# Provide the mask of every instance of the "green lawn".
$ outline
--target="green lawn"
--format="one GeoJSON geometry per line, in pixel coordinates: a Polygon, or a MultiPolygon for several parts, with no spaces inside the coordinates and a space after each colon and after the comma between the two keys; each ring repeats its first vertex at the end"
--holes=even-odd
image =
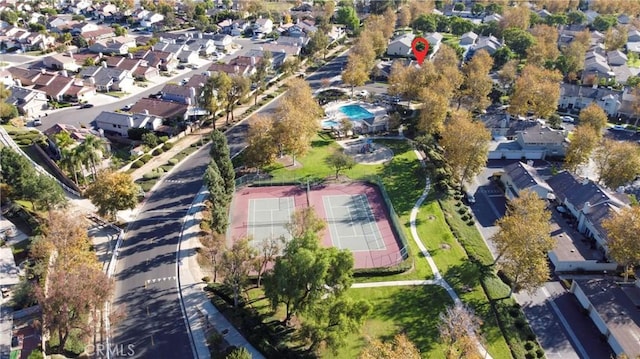
{"type": "Polygon", "coordinates": [[[636,68],[640,68],[640,59],[636,58],[629,58],[627,62],[628,67],[636,68]]]}
{"type": "MultiPolygon", "coordinates": [[[[390,339],[399,332],[405,332],[419,348],[425,358],[443,358],[444,352],[438,341],[437,318],[444,307],[453,303],[444,290],[437,286],[418,287],[353,288],[347,292],[350,296],[369,300],[374,309],[361,334],[350,336],[347,347],[341,349],[337,354],[323,353],[322,357],[333,358],[354,358],[366,344],[368,338],[390,339]]],[[[480,283],[481,269],[469,260],[466,253],[451,231],[436,197],[432,194],[420,209],[417,220],[417,231],[443,275],[465,302],[472,306],[483,321],[482,334],[491,355],[496,358],[511,358],[511,353],[497,323],[486,295],[480,283]]],[[[353,179],[365,179],[380,178],[383,182],[396,211],[411,249],[413,268],[405,273],[388,276],[358,277],[357,282],[368,282],[433,278],[432,272],[410,235],[409,220],[411,209],[424,190],[425,174],[410,145],[400,141],[375,141],[392,149],[395,155],[392,161],[384,165],[358,165],[343,173],[353,179]]],[[[339,147],[332,139],[317,136],[314,140],[312,148],[307,155],[297,160],[303,165],[299,168],[275,166],[269,170],[274,177],[274,183],[305,179],[320,180],[335,174],[323,160],[329,152],[339,147]]],[[[480,246],[475,252],[482,254],[482,247],[477,242],[479,234],[465,228],[458,228],[456,232],[469,237],[474,244],[480,246]]],[[[261,313],[266,307],[258,301],[253,304],[259,306],[261,313]]],[[[280,313],[276,314],[266,320],[277,318],[280,313]]]]}

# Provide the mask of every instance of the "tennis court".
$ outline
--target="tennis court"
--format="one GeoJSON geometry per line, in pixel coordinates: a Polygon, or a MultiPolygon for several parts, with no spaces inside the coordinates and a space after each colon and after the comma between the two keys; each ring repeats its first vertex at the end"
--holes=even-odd
{"type": "Polygon", "coordinates": [[[251,244],[257,247],[266,239],[281,236],[290,239],[286,226],[295,210],[312,206],[319,217],[327,221],[327,229],[319,234],[323,246],[350,250],[353,254],[355,268],[368,268],[392,266],[403,261],[407,253],[392,226],[389,212],[376,185],[359,182],[345,184],[333,184],[308,187],[304,185],[249,187],[238,188],[234,196],[231,208],[228,237],[229,245],[234,240],[248,236],[252,238],[251,244]]]}
{"type": "Polygon", "coordinates": [[[347,249],[354,251],[359,251],[382,250],[386,249],[383,239],[368,201],[366,195],[362,194],[354,195],[341,195],[323,196],[323,200],[328,227],[333,245],[338,248],[347,249]]]}
{"type": "Polygon", "coordinates": [[[290,197],[249,199],[249,209],[247,227],[247,234],[255,239],[262,239],[270,237],[275,238],[282,236],[289,239],[289,234],[285,226],[289,221],[294,211],[295,205],[294,197],[290,197]]]}

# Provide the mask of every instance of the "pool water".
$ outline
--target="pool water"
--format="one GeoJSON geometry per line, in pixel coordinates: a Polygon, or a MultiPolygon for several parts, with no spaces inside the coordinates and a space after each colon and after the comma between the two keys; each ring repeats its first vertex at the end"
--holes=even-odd
{"type": "Polygon", "coordinates": [[[360,121],[368,119],[374,118],[374,114],[368,111],[359,105],[345,105],[340,108],[340,111],[354,121],[360,121]]]}
{"type": "Polygon", "coordinates": [[[323,120],[321,123],[322,128],[335,128],[339,127],[339,123],[337,121],[331,120],[323,120]]]}

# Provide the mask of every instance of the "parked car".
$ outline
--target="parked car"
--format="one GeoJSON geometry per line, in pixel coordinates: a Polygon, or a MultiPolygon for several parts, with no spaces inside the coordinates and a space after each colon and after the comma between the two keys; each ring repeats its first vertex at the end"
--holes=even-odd
{"type": "Polygon", "coordinates": [[[561,118],[563,122],[570,123],[574,123],[574,119],[570,116],[562,116],[561,118]]]}
{"type": "Polygon", "coordinates": [[[127,111],[131,109],[134,105],[135,104],[129,104],[125,105],[122,109],[122,110],[127,111]]]}
{"type": "Polygon", "coordinates": [[[182,70],[186,68],[185,65],[181,64],[177,66],[178,71],[179,70],[182,70]]]}
{"type": "Polygon", "coordinates": [[[33,122],[33,126],[35,127],[37,126],[41,126],[42,125],[42,121],[38,118],[36,119],[34,119],[33,122]]]}
{"type": "Polygon", "coordinates": [[[626,129],[625,126],[621,125],[615,125],[609,129],[611,130],[618,131],[622,131],[626,129]]]}
{"type": "Polygon", "coordinates": [[[94,105],[89,103],[84,103],[86,104],[82,104],[80,107],[81,109],[85,109],[94,107],[94,105]]]}
{"type": "Polygon", "coordinates": [[[475,204],[476,201],[474,195],[470,192],[466,192],[465,196],[466,198],[467,203],[471,205],[471,204],[475,204]]]}

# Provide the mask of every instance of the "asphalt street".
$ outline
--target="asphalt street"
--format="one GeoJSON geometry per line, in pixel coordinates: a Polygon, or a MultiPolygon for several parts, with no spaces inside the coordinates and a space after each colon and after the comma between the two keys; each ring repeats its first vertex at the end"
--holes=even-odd
{"type": "MultiPolygon", "coordinates": [[[[129,226],[120,251],[115,273],[116,285],[112,311],[124,313],[124,319],[111,325],[111,346],[125,346],[132,344],[135,349],[134,358],[194,358],[193,348],[179,301],[176,276],[177,267],[176,252],[183,219],[192,201],[202,185],[202,176],[210,159],[208,152],[209,146],[205,146],[178,166],[150,195],[142,206],[136,219],[129,226]]],[[[307,79],[313,88],[320,88],[322,78],[338,76],[347,56],[341,56],[307,79]]],[[[226,132],[231,155],[238,153],[245,147],[246,123],[242,122],[226,132]]],[[[113,109],[133,101],[129,98],[121,103],[78,111],[101,111],[107,108],[113,109]]],[[[273,112],[277,106],[276,101],[262,109],[261,113],[273,112]]],[[[159,89],[148,89],[147,95],[159,89]]]]}

